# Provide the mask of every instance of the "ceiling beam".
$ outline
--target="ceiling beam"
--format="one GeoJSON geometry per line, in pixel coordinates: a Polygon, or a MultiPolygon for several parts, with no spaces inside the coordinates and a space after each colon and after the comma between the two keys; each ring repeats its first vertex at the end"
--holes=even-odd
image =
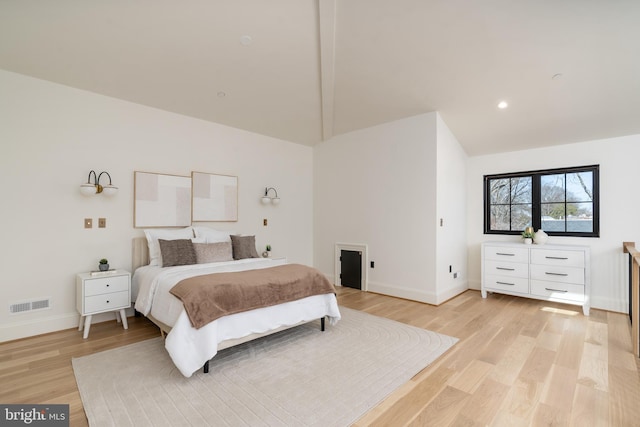
{"type": "Polygon", "coordinates": [[[321,96],[322,108],[322,140],[328,140],[333,136],[334,102],[335,66],[335,40],[336,0],[319,0],[318,4],[319,10],[320,69],[321,96]]]}

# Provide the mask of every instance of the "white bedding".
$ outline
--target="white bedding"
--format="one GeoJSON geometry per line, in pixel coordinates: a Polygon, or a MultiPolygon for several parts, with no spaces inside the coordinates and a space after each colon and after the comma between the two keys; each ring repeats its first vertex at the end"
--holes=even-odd
{"type": "Polygon", "coordinates": [[[218,344],[226,340],[241,338],[254,333],[263,333],[283,326],[287,326],[328,316],[331,325],[341,319],[335,295],[331,294],[314,296],[291,302],[241,313],[225,316],[199,329],[193,328],[179,299],[169,293],[170,289],[181,280],[198,275],[220,272],[228,272],[270,267],[283,264],[285,260],[276,260],[265,258],[255,258],[234,261],[173,267],[144,266],[136,269],[133,278],[133,294],[137,295],[135,309],[145,315],[150,315],[173,328],[165,340],[165,346],[175,365],[185,377],[189,377],[217,353],[218,344]]]}

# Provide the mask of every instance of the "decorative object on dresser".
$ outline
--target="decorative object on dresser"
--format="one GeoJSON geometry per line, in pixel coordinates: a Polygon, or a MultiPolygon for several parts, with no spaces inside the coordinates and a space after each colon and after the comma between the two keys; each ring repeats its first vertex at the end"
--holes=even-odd
{"type": "Polygon", "coordinates": [[[104,258],[99,261],[99,265],[98,266],[100,271],[108,271],[109,269],[108,259],[104,258]]]}
{"type": "Polygon", "coordinates": [[[544,230],[541,229],[536,232],[534,237],[533,239],[535,244],[540,245],[544,245],[547,241],[549,236],[547,234],[544,230]]]}
{"type": "Polygon", "coordinates": [[[87,196],[91,196],[97,194],[103,194],[107,196],[111,196],[115,195],[119,188],[112,185],[111,177],[108,172],[104,171],[97,175],[94,170],[91,170],[88,176],[87,183],[81,184],[80,189],[81,194],[87,196]],[[103,174],[107,175],[109,179],[109,184],[104,186],[100,185],[100,179],[103,174]],[[91,178],[92,174],[94,180],[92,184],[91,178]]]}
{"type": "Polygon", "coordinates": [[[484,242],[482,246],[482,275],[481,290],[483,299],[487,297],[487,292],[492,292],[582,306],[584,315],[588,317],[590,306],[590,250],[589,246],[569,245],[545,245],[544,248],[504,242],[484,242]]]}
{"type": "Polygon", "coordinates": [[[522,233],[522,237],[524,241],[525,244],[532,244],[535,237],[535,233],[533,229],[533,227],[526,227],[524,231],[522,233]]]}
{"type": "Polygon", "coordinates": [[[82,331],[84,327],[83,339],[88,338],[92,316],[99,313],[115,311],[118,322],[122,322],[124,329],[128,329],[128,325],[126,317],[125,309],[130,307],[131,303],[131,276],[128,271],[120,270],[115,270],[107,272],[99,272],[96,276],[95,272],[77,274],[76,279],[76,306],[80,316],[78,331],[82,331]]]}

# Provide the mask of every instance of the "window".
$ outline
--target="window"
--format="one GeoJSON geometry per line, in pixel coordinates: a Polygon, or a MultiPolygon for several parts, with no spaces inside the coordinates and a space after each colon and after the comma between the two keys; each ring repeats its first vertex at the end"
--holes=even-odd
{"type": "Polygon", "coordinates": [[[493,175],[485,175],[484,180],[484,212],[485,234],[520,234],[526,227],[531,226],[536,230],[541,229],[550,235],[565,236],[599,237],[599,165],[493,175]]]}

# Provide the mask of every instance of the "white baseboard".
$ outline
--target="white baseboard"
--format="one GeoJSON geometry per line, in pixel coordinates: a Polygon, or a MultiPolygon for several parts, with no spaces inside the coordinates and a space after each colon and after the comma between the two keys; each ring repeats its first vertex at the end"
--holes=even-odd
{"type": "MultiPolygon", "coordinates": [[[[0,325],[0,342],[10,341],[72,328],[78,328],[79,320],[79,314],[76,312],[65,314],[34,318],[26,320],[19,320],[11,323],[0,325]]],[[[92,316],[92,324],[113,320],[115,319],[115,312],[99,313],[92,316]]],[[[126,310],[128,316],[130,310],[126,310]]]]}
{"type": "Polygon", "coordinates": [[[422,291],[410,288],[406,288],[399,286],[379,283],[369,281],[369,291],[391,296],[427,303],[433,305],[439,305],[446,301],[467,290],[467,286],[466,282],[462,282],[455,287],[442,292],[437,293],[422,291]]]}

